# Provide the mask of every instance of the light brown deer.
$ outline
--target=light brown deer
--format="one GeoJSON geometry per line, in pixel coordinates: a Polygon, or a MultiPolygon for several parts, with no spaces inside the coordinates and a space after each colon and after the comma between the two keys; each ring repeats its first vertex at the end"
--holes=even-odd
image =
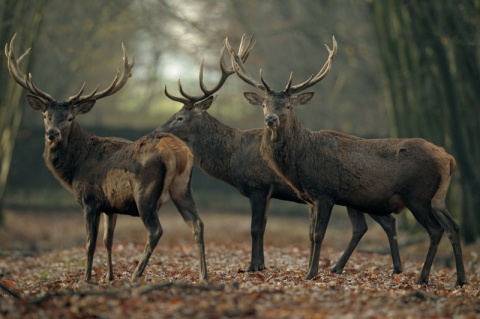
{"type": "Polygon", "coordinates": [[[83,95],[85,83],[78,93],[63,102],[59,102],[34,85],[31,74],[23,75],[18,66],[29,50],[17,60],[14,53],[15,35],[5,49],[10,73],[15,81],[30,92],[27,96],[28,103],[34,110],[42,112],[45,126],[45,147],[43,155],[47,166],[64,187],[72,192],[83,209],[87,233],[85,281],[91,281],[92,266],[101,212],[105,214],[105,232],[104,241],[108,254],[108,279],[113,281],[113,273],[111,255],[113,234],[118,213],[140,217],[148,232],[147,241],[143,255],[132,276],[132,281],[141,276],[155,247],[163,232],[157,212],[171,198],[187,224],[192,228],[200,257],[200,280],[208,280],[204,249],[203,224],[197,213],[191,187],[191,175],[194,158],[185,143],[173,135],[165,133],[151,133],[134,142],[119,138],[95,136],[82,129],[75,119],[77,115],[88,113],[99,99],[109,96],[117,92],[124,86],[131,75],[131,70],[135,61],[129,64],[127,53],[122,43],[124,64],[122,75],[118,72],[110,86],[101,92],[97,88],[89,94],[83,95]]]}
{"type": "Polygon", "coordinates": [[[311,220],[312,233],[311,240],[311,255],[307,279],[312,279],[317,275],[321,246],[334,204],[344,205],[374,214],[384,215],[403,212],[407,207],[417,220],[427,231],[430,237],[430,246],[418,280],[419,284],[428,282],[430,270],[442,235],[446,231],[452,245],[456,263],[457,275],[456,284],[461,286],[467,283],[464,267],[458,226],[445,206],[445,198],[451,178],[456,168],[456,161],[443,149],[421,138],[399,139],[364,139],[331,131],[312,131],[302,127],[298,118],[294,112],[295,107],[307,103],[313,96],[312,92],[303,93],[297,96],[292,96],[321,81],[328,73],[337,50],[337,43],[333,37],[333,50],[328,49],[329,56],[326,62],[317,74],[296,85],[292,85],[292,73],[284,90],[278,92],[271,89],[260,71],[260,83],[253,79],[232,47],[226,42],[232,58],[232,64],[238,76],[247,83],[264,92],[263,97],[251,92],[243,93],[249,103],[263,107],[265,127],[261,147],[261,153],[273,169],[298,191],[302,198],[315,206],[311,220]]]}
{"type": "MultiPolygon", "coordinates": [[[[301,203],[305,203],[286,182],[271,169],[263,159],[260,153],[260,147],[263,134],[263,129],[242,130],[230,127],[220,122],[207,112],[213,101],[213,96],[222,86],[228,77],[234,73],[233,68],[227,68],[224,59],[225,46],[221,50],[220,59],[221,78],[211,90],[207,88],[203,81],[203,62],[200,67],[199,82],[203,94],[197,95],[186,94],[179,80],[178,85],[181,98],[170,94],[165,86],[165,94],[172,100],[183,104],[182,108],[155,131],[172,133],[188,143],[195,157],[195,162],[205,173],[234,187],[243,195],[249,199],[251,208],[251,236],[252,240],[251,259],[247,272],[260,271],[265,269],[263,241],[271,198],[301,203]]],[[[331,271],[340,274],[358,243],[366,232],[368,227],[363,213],[348,206],[347,210],[353,227],[351,240],[344,253],[331,271]]],[[[402,273],[402,267],[396,235],[395,219],[391,214],[385,216],[369,215],[379,223],[386,232],[390,245],[393,264],[393,273],[402,273]]],[[[247,45],[245,36],[243,36],[239,48],[239,55],[244,62],[247,58],[253,46],[251,37],[247,45]]]]}

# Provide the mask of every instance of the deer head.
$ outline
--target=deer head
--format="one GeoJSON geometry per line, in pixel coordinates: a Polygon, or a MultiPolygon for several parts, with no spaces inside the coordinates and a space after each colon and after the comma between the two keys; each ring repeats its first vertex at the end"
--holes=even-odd
{"type": "Polygon", "coordinates": [[[253,105],[262,106],[264,114],[264,121],[266,126],[272,130],[272,139],[276,134],[276,130],[287,122],[291,118],[290,114],[296,106],[306,104],[313,96],[314,92],[307,92],[296,96],[292,96],[310,87],[319,82],[328,74],[337,51],[337,42],[333,36],[333,48],[332,50],[326,45],[329,55],[324,65],[316,75],[311,75],[306,81],[292,86],[293,73],[291,73],[285,89],[279,92],[272,90],[264,78],[260,68],[259,76],[262,83],[257,82],[247,71],[241,60],[230,45],[227,38],[225,41],[226,46],[231,55],[232,67],[240,78],[245,82],[264,92],[264,96],[262,97],[255,93],[251,92],[245,92],[244,95],[248,102],[253,105]]]}
{"type": "MultiPolygon", "coordinates": [[[[165,95],[172,100],[183,104],[181,110],[176,113],[164,124],[157,129],[157,131],[163,131],[172,133],[183,140],[188,142],[190,136],[195,133],[193,129],[196,123],[202,126],[201,118],[205,111],[207,111],[214,101],[214,95],[223,85],[229,76],[236,72],[232,68],[228,68],[225,62],[224,57],[226,48],[224,44],[220,54],[220,63],[221,76],[218,82],[212,89],[208,89],[204,83],[203,78],[204,64],[203,60],[200,66],[199,79],[199,83],[202,93],[199,95],[191,95],[185,92],[179,79],[178,89],[182,97],[178,97],[170,94],[165,85],[165,95]]],[[[239,47],[238,54],[242,62],[246,61],[255,44],[253,41],[253,34],[247,42],[246,35],[243,35],[239,47]]]]}
{"type": "Polygon", "coordinates": [[[8,60],[8,68],[12,77],[17,83],[31,93],[26,95],[28,103],[33,110],[43,112],[46,143],[54,146],[67,138],[71,126],[75,119],[76,115],[88,113],[92,108],[97,100],[112,95],[120,90],[126,83],[131,75],[131,70],[135,62],[134,56],[133,61],[129,64],[127,52],[122,42],[122,46],[124,63],[122,75],[117,69],[117,74],[112,82],[105,90],[98,92],[98,85],[90,94],[82,95],[85,87],[85,82],[78,93],[61,102],[56,101],[51,95],[41,90],[35,85],[31,74],[26,75],[22,74],[19,65],[26,55],[29,53],[30,49],[17,59],[14,53],[14,44],[16,35],[14,35],[10,43],[5,45],[5,54],[8,60]]]}

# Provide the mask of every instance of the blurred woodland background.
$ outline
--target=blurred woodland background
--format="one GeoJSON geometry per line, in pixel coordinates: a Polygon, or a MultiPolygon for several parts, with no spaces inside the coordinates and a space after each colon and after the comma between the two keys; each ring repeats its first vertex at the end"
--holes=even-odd
{"type": "MultiPolygon", "coordinates": [[[[132,1],[128,0],[82,1],[38,0],[5,0],[0,2],[0,44],[5,45],[17,33],[16,50],[17,57],[31,46],[32,51],[23,64],[24,72],[31,72],[37,85],[58,100],[63,100],[77,92],[85,80],[89,91],[99,84],[102,89],[109,84],[122,60],[121,42],[136,59],[133,76],[121,92],[98,103],[90,113],[77,119],[83,126],[98,135],[137,139],[163,123],[182,106],[166,98],[163,92],[165,84],[175,95],[179,78],[187,92],[199,93],[198,72],[201,61],[205,60],[205,82],[215,84],[219,75],[218,60],[225,36],[237,47],[242,34],[254,34],[257,43],[246,65],[254,76],[262,68],[266,79],[275,89],[284,88],[291,70],[297,83],[319,70],[328,55],[324,44],[331,46],[333,34],[338,42],[338,52],[329,75],[312,89],[316,95],[311,102],[297,110],[304,126],[314,130],[331,129],[368,138],[399,137],[423,137],[443,147],[457,158],[458,169],[451,184],[448,207],[462,225],[462,236],[466,243],[473,243],[480,234],[480,215],[475,208],[480,206],[480,52],[479,48],[480,4],[478,0],[439,1],[385,0],[265,0],[225,1],[203,0],[190,1],[160,0],[132,1]]],[[[0,58],[0,217],[2,209],[81,210],[73,198],[54,178],[45,166],[42,156],[44,138],[42,116],[28,107],[24,96],[26,92],[10,79],[3,53],[0,58]]],[[[209,113],[228,125],[245,129],[263,126],[261,111],[245,102],[242,92],[251,89],[233,75],[221,90],[209,113]]],[[[200,213],[212,210],[249,212],[248,200],[232,189],[196,170],[194,176],[194,189],[200,213]]],[[[307,216],[305,206],[275,202],[271,209],[282,213],[307,216]]],[[[398,216],[400,227],[411,227],[415,224],[406,213],[398,216]]]]}

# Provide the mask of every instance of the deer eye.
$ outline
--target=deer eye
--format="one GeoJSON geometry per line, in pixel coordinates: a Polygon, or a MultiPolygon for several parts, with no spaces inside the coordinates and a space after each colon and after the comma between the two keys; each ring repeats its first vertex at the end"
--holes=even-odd
{"type": "Polygon", "coordinates": [[[177,122],[182,122],[184,119],[184,117],[182,116],[178,116],[177,118],[177,122]]]}
{"type": "Polygon", "coordinates": [[[67,119],[68,122],[72,122],[74,118],[73,116],[69,116],[67,119]]]}

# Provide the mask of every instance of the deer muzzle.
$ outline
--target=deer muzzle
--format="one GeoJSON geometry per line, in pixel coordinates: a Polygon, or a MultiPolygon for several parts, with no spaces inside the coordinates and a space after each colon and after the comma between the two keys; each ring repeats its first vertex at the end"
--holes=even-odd
{"type": "Polygon", "coordinates": [[[61,134],[59,130],[56,128],[51,128],[47,130],[46,130],[45,134],[45,138],[52,143],[61,138],[61,134]]]}
{"type": "Polygon", "coordinates": [[[270,114],[270,115],[265,116],[265,125],[269,127],[270,128],[274,128],[274,127],[278,126],[279,122],[278,116],[274,114],[270,114]]]}

